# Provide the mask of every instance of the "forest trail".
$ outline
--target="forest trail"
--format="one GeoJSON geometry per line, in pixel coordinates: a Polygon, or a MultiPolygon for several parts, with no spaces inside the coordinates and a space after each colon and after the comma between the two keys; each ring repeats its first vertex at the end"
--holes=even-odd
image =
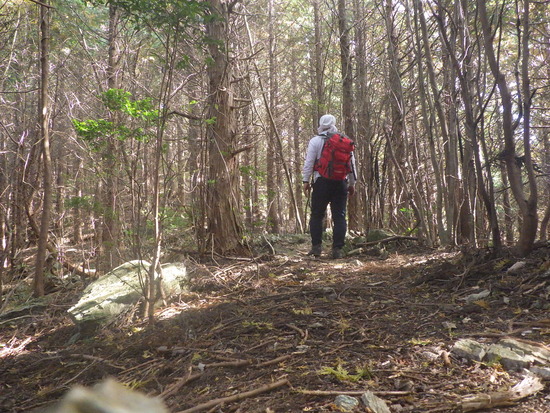
{"type": "MultiPolygon", "coordinates": [[[[384,400],[393,412],[457,412],[463,396],[507,390],[522,379],[518,373],[505,372],[499,364],[473,363],[456,358],[450,351],[456,340],[467,337],[486,342],[510,335],[548,346],[550,327],[547,310],[539,304],[550,285],[550,279],[542,277],[544,266],[548,266],[548,249],[532,255],[524,272],[511,276],[503,270],[511,261],[487,259],[482,252],[472,255],[421,250],[414,247],[392,249],[384,258],[362,255],[336,260],[309,258],[305,243],[289,244],[279,253],[254,260],[220,259],[208,264],[197,264],[197,285],[193,292],[157,312],[157,324],[153,327],[128,318],[72,343],[76,330],[64,312],[77,298],[77,287],[53,293],[49,304],[16,319],[1,320],[0,408],[1,412],[23,412],[41,407],[60,398],[74,384],[92,385],[108,375],[144,393],[162,396],[170,412],[179,412],[204,403],[204,411],[229,412],[320,412],[339,411],[334,402],[339,393],[359,397],[367,388],[384,400]],[[469,304],[464,298],[488,288],[492,295],[469,304]],[[209,401],[230,396],[240,399],[217,407],[209,401]]],[[[510,407],[492,408],[490,412],[550,412],[548,384],[543,391],[510,407]]],[[[362,406],[353,411],[367,411],[362,406]]]]}

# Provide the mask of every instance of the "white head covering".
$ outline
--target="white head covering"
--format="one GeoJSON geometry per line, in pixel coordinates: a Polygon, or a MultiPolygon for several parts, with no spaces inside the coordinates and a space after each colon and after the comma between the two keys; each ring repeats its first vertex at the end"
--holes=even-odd
{"type": "Polygon", "coordinates": [[[337,129],[335,125],[336,121],[336,120],[334,116],[329,114],[325,114],[320,118],[319,123],[318,133],[320,134],[326,132],[333,133],[337,132],[337,129]]]}

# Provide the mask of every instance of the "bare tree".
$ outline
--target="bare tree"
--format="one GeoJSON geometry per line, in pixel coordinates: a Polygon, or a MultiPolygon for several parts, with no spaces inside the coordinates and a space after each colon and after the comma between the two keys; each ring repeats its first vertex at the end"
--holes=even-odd
{"type": "MultiPolygon", "coordinates": [[[[511,92],[505,75],[501,70],[495,54],[493,42],[494,35],[490,24],[485,1],[479,0],[477,2],[483,34],[486,55],[501,96],[502,106],[502,121],[504,140],[504,149],[502,156],[506,164],[507,172],[512,192],[520,210],[522,221],[519,240],[516,246],[520,255],[526,255],[532,250],[538,225],[537,202],[537,190],[531,155],[531,149],[529,139],[529,116],[524,124],[523,147],[530,192],[526,194],[522,180],[521,168],[517,161],[517,155],[514,132],[518,125],[513,119],[513,104],[511,92]]],[[[522,66],[523,82],[523,92],[528,94],[524,98],[523,112],[530,106],[531,98],[527,68],[529,56],[528,50],[529,34],[529,13],[530,1],[524,1],[523,25],[524,31],[522,40],[523,48],[523,62],[522,66]]]]}
{"type": "MultiPolygon", "coordinates": [[[[439,23],[441,36],[447,49],[452,64],[460,82],[460,93],[464,107],[465,129],[469,149],[468,152],[473,160],[473,164],[476,180],[476,187],[485,205],[488,216],[492,234],[492,244],[498,251],[501,247],[501,240],[496,211],[494,197],[492,197],[492,177],[489,169],[488,178],[488,184],[485,183],[481,158],[481,146],[478,134],[478,120],[483,114],[481,107],[479,116],[476,112],[474,90],[472,79],[476,79],[472,72],[474,47],[467,24],[469,17],[467,5],[463,0],[456,4],[457,9],[455,23],[460,33],[458,37],[462,43],[461,48],[462,52],[461,56],[457,57],[446,34],[441,16],[436,16],[439,23]]],[[[464,169],[469,176],[469,169],[465,164],[464,169]]],[[[475,192],[471,191],[470,196],[475,198],[475,192]]]]}
{"type": "MultiPolygon", "coordinates": [[[[344,132],[353,140],[356,140],[355,128],[353,83],[353,68],[351,56],[350,35],[350,30],[348,26],[348,19],[346,11],[347,7],[346,0],[338,0],[338,18],[340,53],[340,60],[342,80],[342,114],[343,120],[342,124],[344,132]]],[[[348,202],[349,212],[349,228],[355,230],[359,230],[359,215],[357,197],[349,197],[348,202]]]]}
{"type": "Polygon", "coordinates": [[[266,157],[267,169],[266,173],[267,191],[267,220],[266,224],[268,232],[275,233],[280,233],[281,206],[280,189],[279,181],[280,169],[276,166],[281,164],[281,157],[284,155],[277,150],[276,133],[276,126],[278,98],[277,61],[276,55],[277,51],[277,44],[275,30],[276,21],[275,14],[275,5],[273,0],[268,0],[268,48],[269,86],[268,90],[269,100],[268,115],[273,117],[274,123],[268,118],[268,133],[266,157]]]}

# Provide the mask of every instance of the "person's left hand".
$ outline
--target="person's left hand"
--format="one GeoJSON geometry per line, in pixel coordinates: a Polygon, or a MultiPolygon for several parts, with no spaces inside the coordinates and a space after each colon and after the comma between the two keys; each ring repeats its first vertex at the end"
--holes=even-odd
{"type": "Polygon", "coordinates": [[[355,192],[355,187],[351,185],[349,186],[348,187],[348,194],[351,196],[353,196],[355,192]]]}

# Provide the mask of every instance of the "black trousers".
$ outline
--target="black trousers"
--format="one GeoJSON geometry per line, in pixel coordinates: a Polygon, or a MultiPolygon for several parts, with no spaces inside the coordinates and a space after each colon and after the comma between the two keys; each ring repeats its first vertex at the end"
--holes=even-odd
{"type": "Polygon", "coordinates": [[[345,241],[345,237],[347,229],[346,215],[347,195],[347,180],[341,181],[329,180],[320,176],[313,184],[313,188],[311,204],[311,216],[309,226],[313,246],[322,244],[323,226],[323,222],[326,212],[327,206],[330,204],[333,223],[333,248],[343,248],[345,241]]]}

